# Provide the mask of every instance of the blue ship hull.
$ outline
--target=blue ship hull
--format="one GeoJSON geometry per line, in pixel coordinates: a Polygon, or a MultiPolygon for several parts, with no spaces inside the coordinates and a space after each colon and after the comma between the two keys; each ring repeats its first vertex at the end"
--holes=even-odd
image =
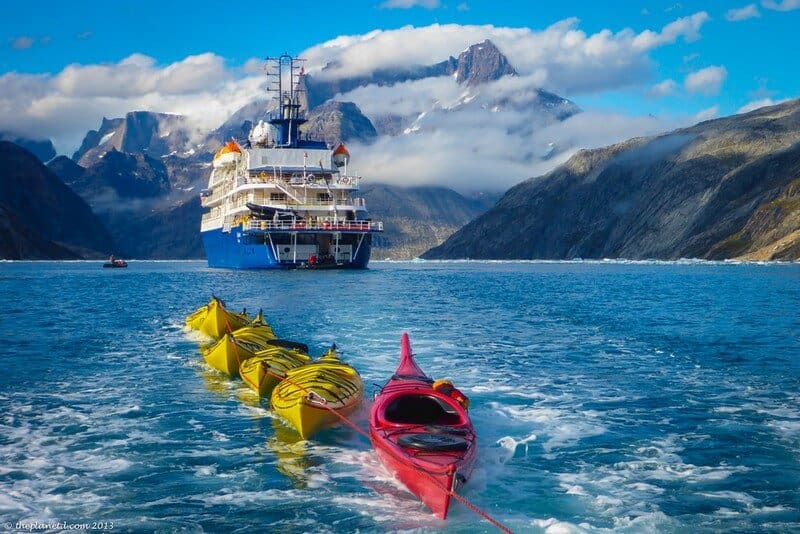
{"type": "Polygon", "coordinates": [[[275,269],[318,268],[363,269],[367,268],[371,252],[371,234],[366,234],[359,247],[353,247],[354,255],[351,261],[344,263],[326,263],[320,262],[314,265],[309,265],[308,258],[297,258],[297,262],[278,261],[271,246],[263,242],[265,234],[258,236],[235,230],[226,233],[219,229],[201,233],[209,267],[218,268],[241,269],[275,269]]]}

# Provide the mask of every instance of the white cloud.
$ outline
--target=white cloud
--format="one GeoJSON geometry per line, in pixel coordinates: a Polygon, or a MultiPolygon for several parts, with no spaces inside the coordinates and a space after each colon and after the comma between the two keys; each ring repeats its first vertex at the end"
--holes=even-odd
{"type": "Polygon", "coordinates": [[[651,87],[648,91],[647,95],[656,98],[661,98],[667,96],[674,95],[677,90],[677,83],[671,79],[667,79],[651,87]]]}
{"type": "Polygon", "coordinates": [[[98,127],[102,117],[119,117],[132,110],[146,110],[186,115],[196,128],[209,130],[219,125],[240,107],[264,93],[264,76],[253,76],[236,79],[232,71],[227,69],[222,58],[213,54],[201,54],[164,66],[158,66],[152,58],[139,54],[134,54],[117,63],[94,65],[70,65],[55,75],[35,75],[8,73],[0,76],[0,114],[3,118],[3,129],[32,138],[52,138],[60,153],[71,153],[78,145],[87,131],[98,127]]]}
{"type": "Polygon", "coordinates": [[[62,94],[75,97],[106,96],[123,98],[155,92],[168,95],[200,91],[213,88],[230,78],[222,58],[210,53],[191,56],[162,68],[157,66],[154,59],[140,54],[134,54],[115,64],[90,65],[86,66],[75,64],[67,66],[53,81],[55,88],[62,94]]]}
{"type": "Polygon", "coordinates": [[[784,99],[774,100],[771,98],[762,98],[748,103],[737,110],[736,114],[746,113],[763,107],[775,105],[784,102],[789,99],[784,99]]]}
{"type": "Polygon", "coordinates": [[[766,9],[774,10],[779,11],[791,11],[800,8],[800,0],[762,0],[761,5],[766,9]]]}
{"type": "MultiPolygon", "coordinates": [[[[634,136],[656,133],[688,123],[690,116],[677,120],[586,111],[559,123],[545,113],[535,113],[536,87],[544,87],[563,95],[592,93],[650,82],[654,68],[648,52],[679,40],[695,40],[708,15],[703,12],[671,22],[659,31],[602,30],[590,35],[580,29],[578,19],[567,19],[542,30],[485,26],[434,25],[421,28],[410,27],[341,37],[312,48],[300,55],[308,59],[307,70],[317,75],[329,61],[336,65],[327,75],[351,76],[382,68],[432,64],[490,37],[520,73],[520,77],[504,78],[481,88],[484,94],[471,93],[447,76],[385,87],[360,87],[342,97],[355,101],[370,118],[391,113],[414,117],[427,110],[417,133],[379,139],[375,144],[353,150],[353,163],[369,180],[403,183],[445,184],[462,189],[502,189],[530,176],[545,173],[580,148],[602,146],[634,136]],[[495,111],[493,100],[504,99],[504,105],[495,111]],[[457,114],[444,111],[458,106],[457,114]]],[[[62,154],[75,150],[88,129],[96,129],[102,117],[119,117],[134,109],[184,114],[199,128],[214,129],[240,107],[264,95],[264,78],[257,59],[235,68],[227,67],[221,57],[209,53],[192,56],[165,66],[139,53],[112,64],[72,65],[53,75],[27,75],[8,73],[0,76],[0,113],[6,128],[33,138],[51,137],[62,154]]],[[[668,79],[660,84],[662,91],[675,90],[677,83],[668,79]]]]}
{"type": "Polygon", "coordinates": [[[650,30],[646,30],[635,37],[634,45],[643,50],[647,50],[659,46],[676,42],[679,37],[683,37],[686,42],[692,42],[700,39],[700,30],[703,24],[711,19],[707,12],[702,11],[689,16],[678,19],[667,25],[662,28],[661,32],[654,32],[650,30]]]}
{"type": "Polygon", "coordinates": [[[579,149],[601,147],[636,136],[655,134],[689,123],[686,117],[683,122],[660,120],[650,116],[632,117],[614,113],[585,112],[534,130],[531,135],[508,135],[507,128],[510,122],[518,120],[510,115],[497,117],[490,122],[466,119],[460,112],[449,115],[457,117],[461,114],[459,127],[438,128],[414,134],[380,138],[377,143],[366,146],[352,146],[351,166],[370,181],[400,185],[420,185],[429,184],[446,185],[462,192],[493,190],[503,190],[527,178],[544,174],[563,163],[579,149]],[[547,159],[541,158],[549,149],[550,142],[555,148],[554,156],[547,159]]]}
{"type": "Polygon", "coordinates": [[[701,122],[719,117],[719,105],[715,105],[708,108],[701,110],[694,115],[694,122],[701,122]]]}
{"type": "Polygon", "coordinates": [[[723,66],[711,66],[691,73],[685,78],[684,85],[687,91],[691,93],[701,93],[707,95],[715,95],[719,93],[724,82],[727,77],[727,69],[723,66]]]}
{"type": "Polygon", "coordinates": [[[380,5],[381,8],[388,9],[407,9],[415,7],[422,7],[426,9],[434,9],[440,7],[440,0],[387,0],[380,5]]]}
{"type": "Polygon", "coordinates": [[[406,26],[395,30],[378,30],[362,35],[342,36],[304,51],[301,55],[308,59],[307,71],[321,78],[331,79],[366,75],[379,68],[393,68],[432,64],[443,60],[449,55],[456,56],[470,45],[488,39],[492,40],[522,75],[538,73],[547,88],[567,96],[611,89],[642,83],[652,76],[653,66],[647,52],[657,47],[674,43],[680,38],[689,41],[699,39],[699,30],[709,17],[705,11],[666,24],[660,31],[646,30],[638,34],[629,29],[616,32],[606,29],[590,35],[579,29],[579,20],[575,18],[565,19],[539,31],[523,28],[447,24],[421,27],[406,26]]]}
{"type": "Polygon", "coordinates": [[[368,180],[401,185],[435,184],[448,186],[464,192],[479,190],[503,190],[526,178],[545,173],[567,160],[577,149],[603,146],[635,136],[652,134],[687,124],[692,119],[686,116],[680,120],[660,119],[651,116],[631,117],[622,114],[585,111],[560,122],[549,111],[549,101],[541,102],[530,81],[523,78],[504,78],[483,87],[466,89],[447,77],[403,83],[388,87],[368,86],[347,93],[342,99],[354,99],[370,118],[389,113],[406,115],[417,129],[393,137],[383,136],[374,144],[351,147],[351,166],[368,180]]]}
{"type": "Polygon", "coordinates": [[[725,13],[725,18],[729,21],[743,21],[752,18],[756,18],[761,16],[756,4],[752,3],[743,7],[731,9],[725,13]]]}

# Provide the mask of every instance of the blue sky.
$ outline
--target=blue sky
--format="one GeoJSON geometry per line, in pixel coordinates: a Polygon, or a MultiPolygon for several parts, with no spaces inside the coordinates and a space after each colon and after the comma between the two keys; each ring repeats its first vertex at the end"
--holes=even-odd
{"type": "MultiPolygon", "coordinates": [[[[89,126],[96,128],[101,117],[124,113],[125,106],[183,113],[207,109],[216,121],[232,109],[212,106],[211,99],[226,99],[232,106],[260,87],[245,80],[254,73],[255,59],[284,52],[310,54],[311,62],[331,59],[322,43],[348,35],[347,45],[374,31],[395,39],[392,54],[408,53],[409,62],[441,60],[463,48],[462,41],[484,27],[517,69],[586,109],[664,118],[667,125],[731,114],[754,106],[799,96],[800,69],[792,45],[800,24],[800,0],[709,1],[697,2],[656,1],[641,3],[619,0],[562,2],[475,0],[375,0],[323,2],[166,2],[125,0],[117,2],[7,2],[0,26],[0,116],[0,130],[35,128],[68,148],[76,143],[89,126]],[[420,48],[442,26],[459,35],[426,56],[420,48]],[[576,56],[557,59],[536,57],[537,51],[522,48],[556,38],[550,53],[576,56]],[[583,35],[579,53],[563,43],[577,35],[583,35]],[[128,75],[153,78],[146,85],[120,74],[128,75]],[[183,73],[167,85],[180,90],[163,90],[163,80],[183,73]],[[187,78],[187,70],[195,70],[197,80],[187,78]],[[595,64],[591,60],[598,47],[602,49],[595,64]],[[505,29],[518,31],[504,40],[505,29]],[[592,76],[584,77],[581,72],[594,70],[592,76]],[[434,26],[432,31],[409,31],[434,26]],[[519,29],[528,36],[519,40],[519,29]]],[[[361,61],[353,53],[348,61],[361,61]]]]}

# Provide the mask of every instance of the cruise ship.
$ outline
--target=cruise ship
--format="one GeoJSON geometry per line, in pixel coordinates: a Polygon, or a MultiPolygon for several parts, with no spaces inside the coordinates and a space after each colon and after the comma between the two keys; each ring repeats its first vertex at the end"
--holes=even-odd
{"type": "Polygon", "coordinates": [[[302,60],[286,55],[267,59],[268,91],[275,96],[277,108],[254,125],[246,141],[230,140],[214,156],[208,187],[201,192],[202,215],[201,232],[209,267],[240,269],[290,269],[294,268],[325,269],[366,268],[370,258],[373,234],[383,232],[383,224],[368,217],[364,199],[356,196],[361,178],[348,173],[349,152],[342,142],[333,148],[300,134],[299,127],[307,121],[300,100],[301,92],[302,60]]]}

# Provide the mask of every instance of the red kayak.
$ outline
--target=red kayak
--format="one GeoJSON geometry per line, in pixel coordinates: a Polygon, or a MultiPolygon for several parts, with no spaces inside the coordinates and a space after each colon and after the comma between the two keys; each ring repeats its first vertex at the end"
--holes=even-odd
{"type": "Polygon", "coordinates": [[[452,492],[456,492],[469,478],[476,458],[477,441],[474,429],[467,413],[468,399],[447,381],[433,381],[417,366],[412,355],[408,335],[404,333],[401,342],[400,362],[395,373],[375,398],[370,414],[370,436],[373,446],[385,467],[390,471],[437,516],[444,520],[447,516],[452,492]]]}

